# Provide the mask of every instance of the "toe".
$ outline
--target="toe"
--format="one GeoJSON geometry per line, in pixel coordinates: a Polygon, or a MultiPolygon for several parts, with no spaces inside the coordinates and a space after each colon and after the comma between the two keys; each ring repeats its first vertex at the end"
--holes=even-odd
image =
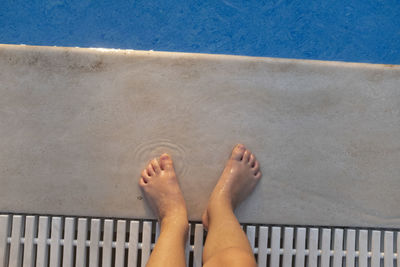
{"type": "Polygon", "coordinates": [[[151,163],[149,163],[149,166],[148,164],[146,171],[147,169],[148,176],[154,176],[155,174],[155,172],[153,168],[151,163]]]}
{"type": "Polygon", "coordinates": [[[258,172],[260,167],[259,166],[259,162],[256,160],[253,167],[252,168],[253,172],[256,174],[258,172]]]}
{"type": "Polygon", "coordinates": [[[160,156],[160,166],[162,170],[173,170],[173,163],[172,159],[170,155],[166,153],[165,153],[160,156]]]}
{"type": "Polygon", "coordinates": [[[160,173],[161,171],[161,169],[158,161],[155,157],[151,162],[151,164],[156,174],[160,173]]]}
{"type": "Polygon", "coordinates": [[[263,176],[262,175],[261,171],[258,171],[255,175],[256,180],[257,179],[259,179],[263,176]]]}
{"type": "Polygon", "coordinates": [[[255,166],[256,159],[254,155],[252,153],[250,156],[249,163],[252,168],[255,166]]]}
{"type": "Polygon", "coordinates": [[[139,180],[139,184],[142,188],[143,187],[147,185],[147,183],[143,177],[142,176],[139,180]]]}
{"type": "Polygon", "coordinates": [[[143,179],[145,183],[148,183],[150,180],[151,179],[149,175],[148,174],[147,169],[144,169],[141,174],[141,178],[143,179]]]}
{"type": "Polygon", "coordinates": [[[231,158],[239,161],[242,160],[245,150],[246,150],[244,145],[240,144],[239,144],[235,146],[232,152],[231,158]]]}
{"type": "Polygon", "coordinates": [[[248,150],[247,150],[244,152],[243,159],[242,158],[243,162],[247,163],[247,161],[248,163],[250,158],[251,152],[248,150]]]}

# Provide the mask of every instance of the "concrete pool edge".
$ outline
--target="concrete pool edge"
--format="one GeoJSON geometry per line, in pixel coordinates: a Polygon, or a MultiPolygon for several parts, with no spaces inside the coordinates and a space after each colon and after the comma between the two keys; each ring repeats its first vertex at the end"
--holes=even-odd
{"type": "Polygon", "coordinates": [[[399,226],[399,216],[393,208],[397,202],[398,181],[394,175],[398,169],[396,163],[399,158],[396,139],[399,135],[397,93],[400,65],[390,66],[377,64],[317,61],[148,51],[0,45],[0,58],[2,88],[0,144],[2,149],[0,166],[3,198],[0,210],[6,212],[29,212],[53,214],[153,218],[151,213],[141,199],[135,181],[129,181],[159,149],[169,149],[186,168],[178,166],[191,210],[191,219],[198,219],[213,185],[233,144],[240,141],[248,145],[262,161],[266,178],[252,197],[237,211],[241,222],[322,225],[399,226]],[[155,122],[141,133],[136,130],[144,125],[140,118],[146,116],[155,122]],[[192,151],[197,151],[201,163],[207,166],[205,170],[195,166],[192,151]],[[158,136],[157,124],[161,124],[167,133],[167,137],[158,136]],[[172,116],[175,127],[165,124],[166,115],[172,116]],[[212,152],[214,161],[210,161],[205,151],[212,152]],[[157,93],[166,93],[161,99],[157,93]],[[62,195],[69,191],[71,196],[62,195]],[[204,175],[204,183],[199,182],[204,175]]]}
{"type": "Polygon", "coordinates": [[[266,62],[289,63],[307,63],[320,64],[330,66],[336,66],[354,68],[360,67],[369,68],[392,68],[396,69],[400,68],[399,64],[364,63],[358,62],[337,61],[333,60],[300,59],[292,58],[266,57],[240,55],[218,54],[198,53],[180,52],[176,52],[149,50],[122,49],[112,48],[84,47],[74,47],[52,46],[26,45],[24,44],[0,44],[0,48],[23,50],[30,49],[38,51],[41,50],[52,50],[61,52],[62,51],[68,50],[75,53],[91,53],[95,54],[100,53],[127,56],[144,56],[169,57],[186,58],[188,57],[201,59],[214,58],[221,60],[244,61],[261,61],[266,62]]]}

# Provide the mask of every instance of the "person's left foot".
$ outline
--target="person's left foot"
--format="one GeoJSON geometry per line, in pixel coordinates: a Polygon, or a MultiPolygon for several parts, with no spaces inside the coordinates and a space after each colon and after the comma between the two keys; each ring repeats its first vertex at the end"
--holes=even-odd
{"type": "Polygon", "coordinates": [[[187,214],[186,205],[176,176],[171,157],[167,154],[162,154],[159,159],[154,158],[142,172],[139,181],[140,186],[144,192],[146,198],[161,222],[166,219],[170,219],[176,222],[177,221],[182,222],[187,224],[187,214]]]}

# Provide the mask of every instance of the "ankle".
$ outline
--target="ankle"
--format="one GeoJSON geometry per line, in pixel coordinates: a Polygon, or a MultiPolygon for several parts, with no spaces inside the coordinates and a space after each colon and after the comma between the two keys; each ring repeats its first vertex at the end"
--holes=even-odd
{"type": "Polygon", "coordinates": [[[220,209],[227,210],[225,209],[232,210],[232,212],[235,208],[230,197],[225,194],[221,192],[221,193],[213,195],[210,199],[208,205],[207,209],[210,210],[222,210],[220,209]]]}
{"type": "Polygon", "coordinates": [[[165,216],[160,220],[160,222],[161,229],[167,229],[165,228],[172,229],[177,229],[187,232],[188,228],[188,222],[187,215],[185,214],[175,214],[171,215],[165,216]]]}
{"type": "Polygon", "coordinates": [[[218,217],[222,214],[230,213],[234,213],[234,208],[231,202],[228,198],[220,197],[216,198],[212,198],[209,203],[207,209],[207,214],[209,219],[212,218],[218,217]]]}

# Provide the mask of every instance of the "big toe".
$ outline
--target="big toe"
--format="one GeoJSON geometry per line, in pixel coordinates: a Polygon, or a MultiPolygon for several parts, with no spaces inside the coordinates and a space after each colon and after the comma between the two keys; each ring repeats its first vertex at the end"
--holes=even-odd
{"type": "Polygon", "coordinates": [[[165,153],[160,156],[160,161],[161,169],[164,170],[172,170],[173,168],[173,163],[172,159],[170,155],[166,153],[165,153]]]}
{"type": "Polygon", "coordinates": [[[232,159],[240,161],[243,157],[246,150],[245,146],[242,144],[237,144],[234,148],[232,152],[231,157],[232,159]]]}

